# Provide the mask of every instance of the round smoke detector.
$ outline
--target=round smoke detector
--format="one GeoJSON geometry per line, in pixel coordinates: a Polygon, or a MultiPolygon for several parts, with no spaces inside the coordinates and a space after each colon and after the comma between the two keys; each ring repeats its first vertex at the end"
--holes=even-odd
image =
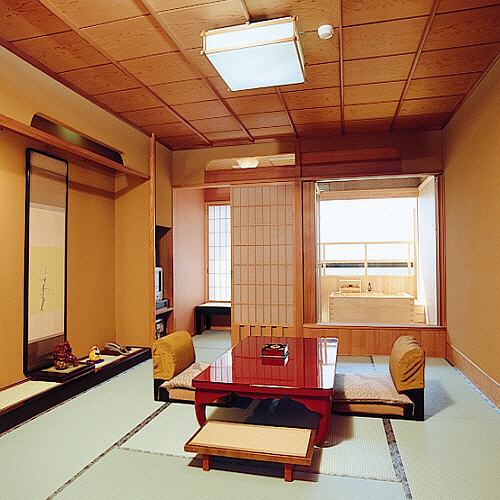
{"type": "Polygon", "coordinates": [[[323,25],[318,28],[318,35],[321,39],[325,40],[329,39],[333,36],[334,28],[330,25],[323,25]]]}

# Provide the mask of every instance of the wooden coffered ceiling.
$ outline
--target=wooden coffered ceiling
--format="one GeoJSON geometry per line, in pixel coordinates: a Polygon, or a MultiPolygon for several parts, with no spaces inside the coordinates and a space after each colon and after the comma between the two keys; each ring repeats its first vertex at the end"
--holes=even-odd
{"type": "Polygon", "coordinates": [[[150,135],[154,133],[160,142],[174,150],[251,143],[263,141],[318,138],[419,128],[442,129],[500,55],[500,3],[490,0],[93,0],[0,0],[0,44],[88,99],[150,135]],[[290,15],[296,16],[306,64],[306,83],[248,91],[230,92],[207,60],[201,54],[201,31],[290,15]],[[317,29],[325,23],[335,26],[334,38],[324,41],[317,36],[317,29]]]}

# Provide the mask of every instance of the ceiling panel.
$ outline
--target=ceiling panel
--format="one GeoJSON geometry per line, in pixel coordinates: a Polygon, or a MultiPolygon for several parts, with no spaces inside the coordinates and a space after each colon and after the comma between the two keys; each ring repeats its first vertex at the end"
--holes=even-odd
{"type": "Polygon", "coordinates": [[[0,0],[0,16],[1,36],[9,41],[19,40],[51,34],[67,30],[68,28],[62,21],[49,10],[36,0],[26,0],[22,2],[18,0],[0,0]]]}
{"type": "Polygon", "coordinates": [[[343,30],[344,35],[344,60],[371,58],[399,54],[413,53],[417,50],[426,22],[426,17],[415,18],[348,27],[343,30]]]}
{"type": "Polygon", "coordinates": [[[345,96],[344,101],[346,105],[354,105],[366,103],[371,103],[391,101],[395,101],[399,100],[402,94],[405,82],[403,81],[396,82],[392,82],[372,84],[351,86],[345,86],[345,96]]]}
{"type": "Polygon", "coordinates": [[[227,26],[231,26],[245,23],[246,19],[241,4],[239,0],[225,0],[218,2],[198,5],[183,9],[168,10],[160,14],[160,18],[172,31],[184,49],[201,48],[202,44],[201,39],[201,33],[208,30],[227,26]]]}
{"type": "Polygon", "coordinates": [[[350,61],[345,61],[344,66],[344,82],[346,86],[373,83],[397,81],[406,80],[409,74],[414,57],[414,54],[404,54],[402,55],[390,56],[350,61]]]}
{"type": "Polygon", "coordinates": [[[440,14],[436,15],[431,27],[429,34],[424,46],[424,50],[437,50],[456,47],[498,42],[500,33],[500,5],[489,7],[449,13],[440,14]]]}
{"type": "Polygon", "coordinates": [[[319,108],[340,105],[340,89],[337,87],[326,88],[288,92],[283,94],[284,100],[286,105],[289,110],[319,108]]]}
{"type": "Polygon", "coordinates": [[[298,19],[298,28],[300,32],[315,32],[319,26],[326,24],[330,24],[334,26],[338,26],[338,22],[339,0],[314,0],[314,7],[311,1],[295,0],[245,0],[252,21],[267,19],[272,19],[295,15],[298,19]]]}
{"type": "Polygon", "coordinates": [[[450,113],[444,113],[442,114],[429,114],[414,116],[398,116],[396,120],[395,119],[394,129],[398,130],[399,129],[440,129],[446,124],[450,117],[450,113]]]}
{"type": "Polygon", "coordinates": [[[460,95],[465,95],[478,79],[479,73],[466,73],[462,74],[454,75],[430,78],[413,79],[410,84],[406,95],[406,99],[416,99],[430,97],[460,95]]]}
{"type": "Polygon", "coordinates": [[[44,2],[50,8],[51,5],[66,16],[79,28],[96,25],[142,15],[147,13],[147,9],[142,5],[140,1],[132,0],[118,0],[106,1],[84,0],[44,0],[44,2]]]}
{"type": "Polygon", "coordinates": [[[382,2],[379,0],[342,0],[343,14],[343,21],[345,26],[351,26],[361,24],[369,24],[388,20],[427,16],[431,11],[434,0],[386,0],[382,2]]]}
{"type": "Polygon", "coordinates": [[[267,112],[281,111],[283,108],[280,100],[276,92],[256,96],[240,97],[234,97],[226,99],[226,101],[234,112],[239,115],[244,114],[249,114],[259,112],[264,109],[267,112]]]}
{"type": "Polygon", "coordinates": [[[200,106],[198,103],[187,103],[173,106],[174,109],[184,118],[190,121],[199,119],[219,117],[222,116],[227,116],[231,113],[224,107],[222,103],[217,100],[211,100],[209,101],[203,101],[200,106]]]}
{"type": "Polygon", "coordinates": [[[320,108],[295,110],[290,111],[290,115],[291,115],[294,123],[298,125],[330,122],[340,122],[341,116],[341,109],[339,105],[337,106],[325,106],[320,108]]]}
{"type": "Polygon", "coordinates": [[[52,70],[57,73],[70,70],[105,64],[108,60],[84,40],[75,33],[71,31],[21,40],[13,43],[13,45],[52,70]]]}
{"type": "Polygon", "coordinates": [[[149,135],[154,133],[160,142],[173,149],[186,149],[266,141],[289,141],[295,138],[332,137],[386,132],[396,129],[439,129],[444,127],[500,53],[500,2],[489,0],[418,0],[343,0],[340,17],[340,0],[115,0],[107,2],[92,0],[0,0],[0,43],[72,89],[93,100],[149,135]],[[282,17],[296,15],[305,62],[306,83],[286,86],[231,92],[201,51],[203,30],[282,17]],[[320,40],[316,30],[323,24],[332,24],[335,29],[332,39],[320,40]]]}
{"type": "Polygon", "coordinates": [[[281,111],[282,112],[263,112],[259,114],[254,114],[240,115],[239,119],[240,118],[243,125],[249,129],[267,127],[272,127],[289,126],[289,121],[285,112],[281,111]]]}
{"type": "Polygon", "coordinates": [[[60,73],[63,78],[90,95],[94,95],[138,88],[138,84],[124,73],[118,68],[112,64],[104,64],[106,65],[95,66],[88,68],[78,69],[60,73]]]}
{"type": "Polygon", "coordinates": [[[389,118],[393,116],[396,110],[398,102],[389,102],[355,105],[346,105],[345,108],[346,120],[365,120],[372,119],[389,118]]]}
{"type": "Polygon", "coordinates": [[[128,121],[135,123],[139,127],[144,127],[153,125],[157,125],[176,122],[178,119],[169,111],[164,107],[159,107],[157,102],[155,107],[149,108],[146,107],[138,110],[124,112],[120,114],[128,121]]]}
{"type": "Polygon", "coordinates": [[[132,111],[139,110],[146,108],[153,108],[160,103],[153,97],[151,93],[144,89],[139,88],[135,89],[108,93],[98,95],[97,99],[106,105],[118,112],[132,111]]]}
{"type": "Polygon", "coordinates": [[[194,79],[156,85],[150,87],[153,92],[164,100],[169,105],[183,104],[193,102],[201,102],[211,100],[215,98],[213,91],[206,84],[202,79],[194,79]]]}
{"type": "Polygon", "coordinates": [[[177,51],[178,47],[174,44],[165,32],[156,22],[152,16],[142,16],[142,17],[123,20],[111,23],[103,24],[84,29],[84,33],[88,35],[93,41],[101,47],[115,59],[119,61],[163,53],[177,51]]]}
{"type": "Polygon", "coordinates": [[[227,131],[229,132],[240,131],[241,129],[234,118],[230,116],[226,116],[224,117],[210,118],[206,119],[192,120],[191,123],[197,130],[204,134],[207,133],[223,132],[227,131]]]}
{"type": "Polygon", "coordinates": [[[477,46],[463,47],[422,53],[419,60],[413,78],[435,77],[465,73],[483,72],[500,52],[500,43],[477,46]]]}
{"type": "Polygon", "coordinates": [[[170,52],[170,53],[151,56],[131,60],[123,61],[122,65],[133,74],[145,85],[155,85],[179,81],[196,79],[198,75],[186,61],[179,52],[170,52]]]}
{"type": "Polygon", "coordinates": [[[448,112],[451,113],[463,97],[459,95],[460,96],[437,97],[423,99],[405,100],[400,111],[400,116],[411,116],[433,114],[440,114],[448,112]]]}

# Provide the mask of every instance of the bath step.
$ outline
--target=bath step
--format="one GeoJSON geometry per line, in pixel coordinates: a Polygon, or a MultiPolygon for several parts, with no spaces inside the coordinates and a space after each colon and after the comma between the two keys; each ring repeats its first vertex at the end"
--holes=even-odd
{"type": "Polygon", "coordinates": [[[284,470],[285,482],[293,481],[293,471],[295,465],[311,466],[316,429],[307,429],[214,421],[209,420],[196,432],[184,446],[184,451],[198,453],[203,456],[203,470],[209,471],[213,456],[220,456],[241,459],[259,460],[284,464],[284,470]]]}

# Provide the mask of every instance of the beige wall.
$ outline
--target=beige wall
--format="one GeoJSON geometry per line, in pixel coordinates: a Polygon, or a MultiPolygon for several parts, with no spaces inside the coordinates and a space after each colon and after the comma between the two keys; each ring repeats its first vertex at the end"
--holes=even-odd
{"type": "MultiPolygon", "coordinates": [[[[68,219],[67,329],[68,338],[77,357],[86,356],[92,345],[114,340],[132,345],[149,345],[149,183],[121,174],[117,177],[107,172],[71,162],[69,166],[68,219]]],[[[0,47],[0,113],[28,125],[34,113],[39,113],[76,131],[121,152],[126,165],[144,173],[149,171],[149,138],[90,103],[0,47]]],[[[0,310],[0,340],[4,353],[0,367],[0,388],[23,380],[24,227],[26,147],[45,151],[45,145],[30,140],[4,129],[0,133],[0,295],[2,299],[0,310]]],[[[169,161],[169,153],[162,148],[160,154],[164,167],[169,161]]],[[[167,221],[171,213],[166,209],[164,216],[167,221]]]]}
{"type": "Polygon", "coordinates": [[[175,323],[175,330],[185,330],[194,333],[194,308],[205,301],[205,241],[204,220],[205,214],[203,189],[175,189],[174,194],[174,225],[173,234],[174,256],[174,298],[173,302],[175,323]]]}
{"type": "Polygon", "coordinates": [[[444,131],[444,155],[446,226],[447,308],[449,343],[495,380],[500,383],[500,336],[497,328],[500,323],[500,245],[500,115],[500,60],[481,83],[444,131]]]}
{"type": "Polygon", "coordinates": [[[165,227],[172,227],[172,173],[173,155],[171,151],[159,143],[157,144],[156,167],[156,224],[165,227]]]}
{"type": "Polygon", "coordinates": [[[0,233],[0,293],[1,300],[0,313],[0,340],[2,347],[2,363],[0,363],[0,387],[13,383],[23,378],[23,308],[24,286],[24,220],[25,198],[25,148],[34,145],[23,138],[3,129],[0,133],[0,233]]]}

